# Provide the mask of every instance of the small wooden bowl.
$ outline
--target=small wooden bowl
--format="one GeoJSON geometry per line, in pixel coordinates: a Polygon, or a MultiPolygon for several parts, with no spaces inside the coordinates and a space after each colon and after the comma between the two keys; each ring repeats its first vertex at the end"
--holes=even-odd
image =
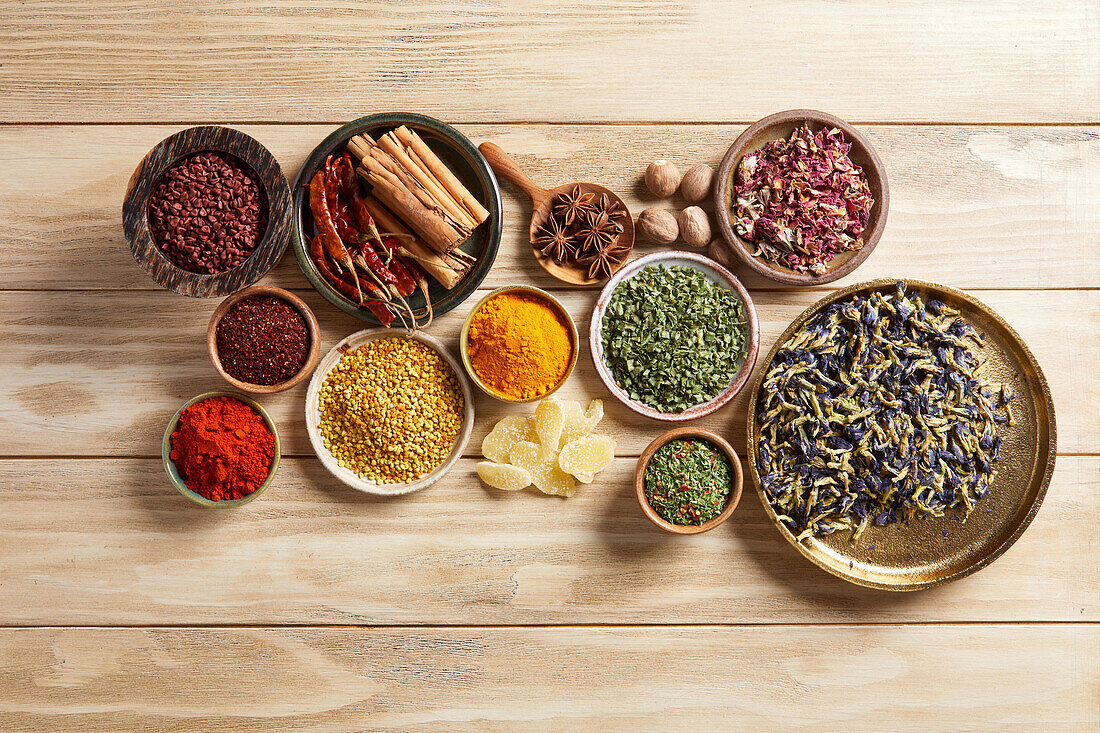
{"type": "Polygon", "coordinates": [[[509,403],[527,403],[540,400],[553,394],[569,379],[575,367],[578,358],[579,344],[579,335],[575,322],[562,303],[550,293],[533,286],[519,285],[501,287],[489,293],[471,311],[464,321],[460,334],[460,349],[462,363],[471,380],[487,395],[501,401],[509,403]],[[569,326],[572,343],[572,353],[568,367],[563,377],[547,392],[537,396],[528,398],[516,398],[503,395],[486,385],[477,374],[470,359],[468,351],[468,333],[470,324],[475,313],[486,303],[498,295],[506,292],[523,292],[532,293],[542,298],[560,314],[569,326]]]}
{"type": "Polygon", "coordinates": [[[170,481],[180,493],[195,503],[205,507],[238,507],[248,503],[257,498],[273,482],[279,463],[281,454],[280,441],[275,423],[261,405],[245,395],[228,391],[210,391],[192,398],[179,408],[169,422],[162,440],[162,461],[170,481]],[[187,488],[170,456],[171,450],[171,435],[175,430],[183,411],[189,407],[210,398],[227,396],[238,400],[248,405],[258,412],[274,436],[275,444],[275,451],[268,476],[262,485],[253,492],[239,499],[231,500],[213,501],[187,488]]]}
{"type": "Polygon", "coordinates": [[[534,243],[538,229],[544,225],[551,215],[554,201],[558,195],[570,192],[575,187],[579,187],[582,191],[597,196],[606,195],[626,212],[622,220],[623,231],[619,236],[619,245],[626,247],[621,260],[612,271],[612,275],[623,267],[629,259],[635,240],[635,230],[633,218],[624,201],[608,188],[594,183],[568,183],[549,190],[539,187],[526,174],[500,147],[490,142],[480,144],[478,149],[496,173],[520,188],[531,198],[533,206],[529,235],[534,257],[545,271],[557,279],[570,284],[581,286],[597,285],[606,279],[589,278],[587,267],[568,263],[559,263],[544,255],[534,243]]]}
{"type": "Polygon", "coordinates": [[[848,123],[832,115],[812,110],[799,109],[786,111],[767,116],[751,126],[736,139],[724,157],[717,175],[714,200],[719,229],[732,250],[749,268],[767,278],[786,285],[811,286],[829,283],[848,275],[867,259],[879,242],[886,223],[889,207],[889,188],[885,168],[879,156],[865,136],[848,123]],[[839,128],[851,146],[849,158],[865,172],[874,201],[863,236],[865,245],[859,250],[838,253],[828,264],[826,274],[802,273],[788,267],[767,261],[752,254],[754,245],[737,235],[730,220],[734,176],[744,155],[759,149],[770,141],[789,138],[792,132],[800,126],[807,126],[815,132],[824,128],[839,128]]]}
{"type": "Polygon", "coordinates": [[[382,327],[355,332],[341,341],[322,358],[309,384],[305,401],[305,422],[311,446],[325,468],[342,483],[365,493],[391,496],[407,494],[430,486],[443,477],[461,457],[471,436],[475,417],[472,388],[460,364],[440,341],[421,331],[414,332],[401,329],[382,327]],[[425,343],[439,354],[454,373],[464,400],[462,426],[446,459],[431,472],[409,483],[381,484],[362,478],[348,468],[344,468],[325,446],[320,424],[319,394],[324,381],[346,352],[360,347],[369,342],[380,338],[399,338],[414,339],[425,343]]]}
{"type": "Polygon", "coordinates": [[[716,262],[700,254],[680,251],[663,251],[649,254],[635,260],[614,275],[607,283],[597,298],[590,321],[589,344],[594,365],[598,375],[613,396],[636,413],[654,419],[669,422],[685,421],[709,415],[730,402],[746,385],[755,363],[759,347],[759,320],[751,297],[738,278],[716,262]],[[604,358],[602,338],[602,321],[613,294],[618,285],[645,267],[658,264],[687,266],[703,272],[711,280],[736,293],[743,303],[747,329],[744,362],[728,387],[709,401],[676,413],[665,413],[633,398],[618,384],[604,358]]]}
{"type": "Polygon", "coordinates": [[[124,232],[135,260],[157,283],[174,292],[193,297],[214,297],[227,295],[257,281],[277,264],[289,241],[291,218],[291,197],[288,182],[277,161],[265,147],[250,136],[233,129],[215,126],[192,127],[169,136],[152,149],[137,166],[128,184],[123,205],[124,232]],[[183,269],[168,259],[154,242],[148,225],[148,199],[165,172],[182,158],[204,151],[215,151],[232,155],[249,166],[263,187],[268,207],[266,229],[261,240],[248,258],[238,266],[217,274],[203,274],[183,269]]]}
{"type": "Polygon", "coordinates": [[[739,459],[728,442],[712,431],[689,427],[682,427],[664,433],[649,444],[637,462],[634,477],[636,497],[643,512],[655,525],[671,533],[684,535],[697,534],[711,530],[727,520],[735,510],[741,497],[743,485],[743,473],[739,459]],[[732,472],[732,481],[726,507],[719,515],[700,525],[675,525],[662,518],[649,504],[645,496],[645,473],[649,462],[657,450],[667,443],[677,439],[698,439],[707,441],[721,450],[729,460],[732,472]]]}
{"type": "Polygon", "coordinates": [[[317,362],[319,355],[320,337],[318,323],[313,313],[306,303],[290,292],[280,288],[268,286],[253,286],[235,293],[222,301],[212,315],[208,328],[207,337],[208,352],[215,369],[230,385],[242,391],[254,394],[272,394],[287,390],[302,382],[311,373],[317,362]],[[299,372],[289,379],[273,385],[257,385],[241,381],[228,374],[221,363],[216,341],[216,334],[219,323],[232,306],[244,299],[255,296],[269,296],[279,298],[289,303],[301,314],[306,323],[310,338],[310,345],[306,360],[299,372]]]}

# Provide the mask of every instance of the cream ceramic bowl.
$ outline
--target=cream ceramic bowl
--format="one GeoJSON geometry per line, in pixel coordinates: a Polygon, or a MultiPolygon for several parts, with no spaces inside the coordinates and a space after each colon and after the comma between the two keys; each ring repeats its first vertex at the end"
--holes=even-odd
{"type": "Polygon", "coordinates": [[[317,367],[307,389],[305,408],[306,427],[312,447],[325,468],[345,485],[369,494],[386,495],[398,495],[410,493],[430,486],[444,476],[460,458],[470,438],[474,421],[473,391],[462,367],[440,341],[422,332],[413,332],[400,329],[375,328],[357,332],[347,337],[326,354],[317,367]],[[342,467],[325,446],[320,426],[319,394],[322,384],[344,354],[374,340],[384,338],[405,338],[423,342],[439,354],[453,371],[460,388],[464,401],[462,425],[450,452],[444,461],[431,472],[416,480],[408,483],[382,484],[362,478],[349,469],[342,467]]]}
{"type": "Polygon", "coordinates": [[[748,292],[737,278],[716,262],[702,255],[689,252],[663,251],[644,256],[629,263],[615,274],[607,283],[598,297],[591,318],[589,339],[593,361],[598,375],[613,396],[633,411],[646,417],[669,422],[690,420],[708,415],[730,402],[746,385],[755,363],[759,346],[759,325],[757,313],[748,292]],[[616,381],[605,359],[602,341],[602,322],[613,293],[619,285],[649,265],[682,266],[698,270],[714,283],[735,293],[743,303],[746,323],[745,358],[740,368],[728,386],[711,400],[691,407],[681,412],[670,413],[662,412],[640,401],[633,399],[616,381]]]}

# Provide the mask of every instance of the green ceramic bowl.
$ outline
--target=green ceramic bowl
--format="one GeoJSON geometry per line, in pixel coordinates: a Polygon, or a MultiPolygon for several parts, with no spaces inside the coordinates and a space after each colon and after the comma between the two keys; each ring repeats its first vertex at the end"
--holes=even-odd
{"type": "MultiPolygon", "coordinates": [[[[448,312],[475,293],[491,268],[496,256],[502,234],[501,195],[496,177],[476,147],[457,130],[434,118],[412,113],[382,113],[363,117],[345,125],[331,134],[313,150],[299,171],[293,186],[293,217],[291,232],[295,255],[300,268],[312,285],[331,303],[345,312],[370,323],[381,325],[374,315],[344,297],[324,280],[308,255],[308,244],[316,233],[309,205],[307,185],[329,155],[342,154],[347,140],[354,136],[365,133],[376,139],[402,125],[414,130],[491,214],[489,220],[478,227],[460,249],[476,257],[477,261],[470,273],[452,290],[447,290],[430,278],[429,294],[435,317],[448,312]]],[[[422,313],[426,305],[422,294],[418,291],[407,299],[415,311],[422,313]]]]}
{"type": "Polygon", "coordinates": [[[180,407],[169,422],[162,440],[162,458],[165,469],[171,482],[180,493],[195,503],[207,507],[237,507],[248,503],[257,498],[273,482],[279,462],[281,453],[279,436],[275,424],[269,415],[259,403],[240,393],[229,391],[212,391],[196,396],[180,407]],[[175,430],[183,410],[206,399],[220,396],[228,396],[247,404],[259,413],[274,436],[275,442],[275,454],[266,480],[257,490],[240,499],[232,500],[212,501],[187,488],[170,456],[171,448],[171,435],[175,430]]]}

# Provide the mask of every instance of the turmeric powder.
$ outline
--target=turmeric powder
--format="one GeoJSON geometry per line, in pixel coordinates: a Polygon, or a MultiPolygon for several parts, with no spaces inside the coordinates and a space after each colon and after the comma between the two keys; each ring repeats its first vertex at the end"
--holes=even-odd
{"type": "Polygon", "coordinates": [[[572,360],[574,346],[570,327],[551,302],[533,292],[507,291],[495,296],[479,307],[471,319],[467,335],[468,355],[478,378],[490,389],[509,399],[534,399],[552,390],[564,379],[572,360]]]}

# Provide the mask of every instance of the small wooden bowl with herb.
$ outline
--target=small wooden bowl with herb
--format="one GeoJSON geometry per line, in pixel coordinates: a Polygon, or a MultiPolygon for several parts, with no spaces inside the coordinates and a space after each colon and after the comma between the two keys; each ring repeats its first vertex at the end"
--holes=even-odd
{"type": "Polygon", "coordinates": [[[656,526],[671,533],[685,535],[706,532],[725,522],[736,509],[742,494],[743,476],[740,461],[729,443],[714,432],[697,428],[683,427],[666,432],[649,444],[638,461],[634,476],[635,493],[642,511],[656,526]]]}
{"type": "Polygon", "coordinates": [[[319,326],[313,312],[303,300],[287,290],[269,286],[253,286],[240,291],[222,301],[212,315],[207,332],[208,353],[216,370],[233,387],[252,394],[272,394],[290,389],[306,379],[317,365],[320,342],[319,326]]]}
{"type": "Polygon", "coordinates": [[[758,274],[785,285],[810,286],[828,284],[851,273],[870,256],[882,236],[889,208],[889,188],[885,167],[868,139],[853,126],[832,115],[814,110],[796,109],[770,115],[753,124],[735,140],[724,157],[716,178],[714,201],[719,231],[739,259],[758,274]],[[775,184],[776,179],[788,183],[798,177],[796,190],[821,192],[816,196],[800,195],[793,200],[784,195],[784,188],[775,184]],[[739,175],[744,166],[746,178],[742,194],[738,197],[739,175]],[[790,171],[790,180],[776,172],[790,171]],[[799,130],[809,131],[792,139],[799,130]],[[817,232],[808,240],[806,232],[817,232]],[[750,155],[753,165],[745,167],[750,155]]]}

